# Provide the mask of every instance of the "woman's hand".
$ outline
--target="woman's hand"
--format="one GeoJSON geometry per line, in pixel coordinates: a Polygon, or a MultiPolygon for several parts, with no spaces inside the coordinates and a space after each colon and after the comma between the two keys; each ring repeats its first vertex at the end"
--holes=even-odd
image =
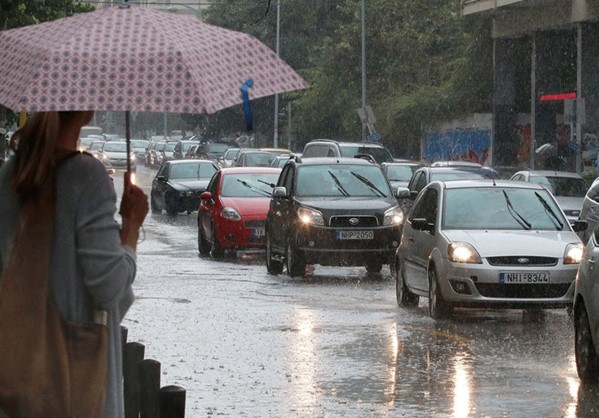
{"type": "Polygon", "coordinates": [[[127,245],[135,249],[139,235],[139,230],[149,210],[147,195],[138,187],[131,182],[131,172],[124,172],[124,189],[119,212],[122,218],[121,241],[124,245],[127,245]]]}

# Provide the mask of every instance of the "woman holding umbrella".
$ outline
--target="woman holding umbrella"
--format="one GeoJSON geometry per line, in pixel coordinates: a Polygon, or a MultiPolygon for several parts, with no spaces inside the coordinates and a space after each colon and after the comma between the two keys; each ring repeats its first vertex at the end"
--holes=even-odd
{"type": "Polygon", "coordinates": [[[49,275],[52,292],[61,315],[69,321],[92,322],[96,307],[108,311],[108,377],[105,395],[104,417],[119,417],[123,415],[120,322],[134,299],[131,286],[136,273],[136,247],[140,228],[148,211],[148,199],[141,189],[130,183],[129,173],[125,173],[125,185],[119,212],[122,218],[122,225],[120,229],[114,218],[116,197],[113,185],[100,161],[87,154],[77,152],[77,143],[81,127],[91,120],[93,112],[41,112],[33,114],[22,129],[17,131],[18,145],[15,156],[0,168],[0,272],[6,264],[12,238],[24,204],[51,187],[55,190],[55,212],[49,275]]]}

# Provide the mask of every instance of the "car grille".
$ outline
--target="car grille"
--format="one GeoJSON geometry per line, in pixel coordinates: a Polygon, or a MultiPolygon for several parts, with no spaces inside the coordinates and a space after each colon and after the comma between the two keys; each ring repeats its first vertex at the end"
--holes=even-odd
{"type": "Polygon", "coordinates": [[[490,265],[497,266],[553,266],[557,265],[558,260],[557,258],[532,256],[531,257],[521,256],[507,256],[503,257],[488,257],[487,259],[490,265]]]}
{"type": "Polygon", "coordinates": [[[334,216],[330,218],[330,227],[356,227],[360,228],[369,227],[373,227],[378,226],[378,219],[374,216],[334,216]],[[352,221],[350,220],[356,220],[359,222],[352,221]]]}
{"type": "Polygon", "coordinates": [[[513,284],[507,285],[503,284],[481,283],[476,283],[475,285],[479,293],[484,297],[503,298],[525,298],[529,299],[542,298],[558,298],[564,296],[567,292],[571,283],[553,284],[544,285],[536,284],[530,285],[526,284],[522,285],[518,284],[513,284]]]}
{"type": "Polygon", "coordinates": [[[265,221],[263,220],[252,220],[250,221],[246,221],[244,222],[244,226],[247,228],[258,228],[265,227],[265,221]]]}

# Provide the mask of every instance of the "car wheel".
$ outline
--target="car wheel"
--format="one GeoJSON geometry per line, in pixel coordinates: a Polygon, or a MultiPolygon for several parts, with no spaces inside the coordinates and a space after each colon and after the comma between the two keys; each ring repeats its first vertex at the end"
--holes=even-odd
{"type": "Polygon", "coordinates": [[[206,239],[204,231],[201,222],[198,222],[198,245],[199,253],[202,255],[206,256],[210,254],[211,248],[211,243],[206,239]]]}
{"type": "Polygon", "coordinates": [[[438,280],[438,276],[434,266],[429,269],[429,315],[434,319],[439,319],[443,318],[449,314],[451,310],[447,302],[444,300],[439,287],[438,280]]]}
{"type": "Polygon", "coordinates": [[[577,370],[579,377],[583,383],[595,383],[599,381],[599,358],[593,344],[588,315],[584,303],[579,307],[575,310],[575,354],[577,370]]]}
{"type": "Polygon", "coordinates": [[[151,194],[150,201],[151,210],[152,214],[159,214],[162,212],[161,208],[160,210],[156,204],[155,199],[153,194],[151,194]]]}
{"type": "Polygon", "coordinates": [[[393,273],[395,277],[396,281],[396,297],[398,306],[403,307],[414,307],[418,306],[419,300],[419,296],[412,293],[408,289],[405,283],[405,274],[399,265],[399,261],[394,262],[394,268],[393,273]]]}
{"type": "Polygon", "coordinates": [[[290,240],[287,247],[286,258],[286,263],[287,271],[288,275],[292,277],[305,275],[306,261],[303,252],[299,250],[292,245],[290,240]]]}
{"type": "Polygon", "coordinates": [[[213,258],[220,258],[224,257],[225,249],[218,243],[216,230],[213,224],[212,226],[212,234],[210,244],[211,244],[210,253],[213,258]]]}
{"type": "Polygon", "coordinates": [[[283,264],[281,261],[273,259],[272,249],[272,245],[268,234],[266,234],[266,265],[268,274],[277,275],[283,272],[283,264]]]}
{"type": "Polygon", "coordinates": [[[381,261],[377,260],[370,260],[372,261],[367,262],[365,267],[368,273],[380,273],[384,264],[381,261]]]}

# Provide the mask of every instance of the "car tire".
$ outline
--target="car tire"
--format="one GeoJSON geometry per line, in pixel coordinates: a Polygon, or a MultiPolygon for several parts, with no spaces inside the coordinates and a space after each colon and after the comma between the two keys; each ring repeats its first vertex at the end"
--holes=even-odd
{"type": "Polygon", "coordinates": [[[580,379],[583,383],[597,383],[599,380],[599,357],[593,345],[592,336],[586,307],[581,302],[581,306],[576,308],[575,313],[575,354],[577,371],[580,379]]]}
{"type": "Polygon", "coordinates": [[[210,254],[212,258],[223,258],[224,254],[225,254],[225,250],[218,242],[217,237],[216,230],[213,223],[212,228],[212,234],[210,242],[210,254]]]}
{"type": "Polygon", "coordinates": [[[398,306],[403,307],[414,307],[418,306],[419,300],[419,296],[412,293],[408,289],[405,283],[405,274],[399,265],[399,261],[394,262],[394,269],[393,273],[395,277],[396,281],[396,297],[398,306]]]}
{"type": "Polygon", "coordinates": [[[153,194],[151,194],[150,198],[150,202],[151,210],[152,214],[158,214],[162,213],[162,210],[158,208],[158,207],[156,204],[155,199],[153,194]]]}
{"type": "Polygon", "coordinates": [[[287,271],[288,275],[292,277],[298,276],[305,277],[305,272],[306,264],[305,256],[302,251],[298,250],[293,244],[292,246],[291,240],[289,240],[286,253],[286,263],[287,271]]]}
{"type": "Polygon", "coordinates": [[[204,256],[206,256],[210,254],[211,248],[211,243],[206,239],[201,222],[198,222],[198,245],[199,253],[204,256]]]}
{"type": "Polygon", "coordinates": [[[367,262],[365,266],[366,269],[368,273],[372,273],[372,274],[381,272],[383,265],[382,261],[376,260],[372,260],[368,262],[367,262]]]}
{"type": "Polygon", "coordinates": [[[266,235],[266,250],[265,248],[266,256],[266,265],[268,274],[276,275],[281,274],[283,270],[283,264],[281,261],[273,259],[272,249],[272,245],[268,233],[266,235]]]}
{"type": "Polygon", "coordinates": [[[449,304],[444,300],[439,287],[438,280],[438,276],[436,270],[433,265],[430,269],[428,274],[429,278],[429,314],[431,318],[436,319],[441,319],[449,315],[451,311],[449,304]]]}

